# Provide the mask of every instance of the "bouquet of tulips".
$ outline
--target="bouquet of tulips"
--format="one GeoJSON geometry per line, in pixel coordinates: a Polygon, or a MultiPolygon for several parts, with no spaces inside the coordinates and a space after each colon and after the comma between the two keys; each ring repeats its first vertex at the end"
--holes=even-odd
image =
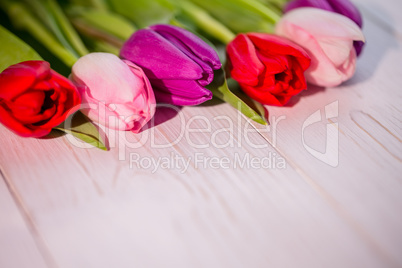
{"type": "Polygon", "coordinates": [[[214,96],[228,102],[246,116],[262,124],[268,123],[260,112],[263,105],[283,106],[294,96],[307,89],[307,83],[323,87],[334,87],[349,79],[355,73],[356,59],[363,47],[362,18],[357,8],[348,0],[198,0],[82,0],[59,1],[53,0],[0,0],[0,7],[3,13],[0,29],[0,122],[18,135],[25,137],[43,137],[55,129],[64,131],[105,150],[94,123],[113,129],[138,133],[153,117],[158,103],[162,103],[180,106],[197,105],[209,100],[214,96]],[[68,118],[71,123],[66,127],[65,123],[68,118]],[[245,94],[235,91],[239,87],[245,94]]]}

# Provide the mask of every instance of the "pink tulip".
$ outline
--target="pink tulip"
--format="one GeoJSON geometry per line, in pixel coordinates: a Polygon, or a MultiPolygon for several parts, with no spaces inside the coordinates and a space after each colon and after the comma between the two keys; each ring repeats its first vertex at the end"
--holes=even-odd
{"type": "MultiPolygon", "coordinates": [[[[349,0],[292,0],[285,5],[284,11],[285,13],[296,8],[307,7],[312,7],[321,9],[337,13],[343,15],[347,17],[353,21],[362,29],[363,22],[361,14],[356,6],[349,0]]],[[[354,47],[356,51],[358,57],[361,53],[365,42],[359,41],[354,41],[354,47]]]]}
{"type": "Polygon", "coordinates": [[[356,63],[356,53],[352,43],[355,41],[364,41],[364,36],[359,26],[351,20],[343,15],[315,8],[297,8],[285,14],[278,23],[275,30],[278,35],[285,37],[300,45],[307,51],[311,58],[311,63],[310,67],[305,74],[308,82],[319,86],[330,87],[336,86],[352,77],[355,71],[356,63]]]}
{"type": "Polygon", "coordinates": [[[129,61],[119,59],[116,55],[105,53],[92,53],[82,57],[74,64],[70,78],[77,86],[81,94],[83,107],[82,111],[92,120],[111,129],[124,130],[130,130],[137,132],[152,118],[155,112],[155,99],[153,91],[148,79],[145,75],[141,68],[129,61]]]}

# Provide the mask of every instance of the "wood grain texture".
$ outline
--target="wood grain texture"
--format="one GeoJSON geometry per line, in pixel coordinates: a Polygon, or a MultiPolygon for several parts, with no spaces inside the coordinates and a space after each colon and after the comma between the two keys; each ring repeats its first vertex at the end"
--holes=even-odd
{"type": "Polygon", "coordinates": [[[47,267],[46,262],[41,253],[29,226],[11,195],[6,183],[4,174],[2,173],[0,168],[0,215],[1,213],[0,222],[0,267],[16,268],[31,267],[47,267]]]}
{"type": "MultiPolygon", "coordinates": [[[[265,157],[269,152],[278,153],[256,132],[250,132],[247,136],[251,142],[244,142],[234,148],[213,149],[195,149],[184,140],[169,148],[151,149],[150,139],[133,150],[126,148],[126,160],[118,162],[119,152],[116,147],[109,152],[78,149],[70,145],[65,138],[33,142],[6,135],[2,137],[2,143],[10,149],[17,143],[23,147],[32,146],[24,155],[13,151],[9,157],[18,159],[19,163],[8,167],[12,178],[25,178],[14,181],[57,263],[61,267],[161,267],[265,267],[271,265],[275,267],[336,267],[340,265],[352,267],[362,263],[368,267],[380,267],[386,265],[386,260],[368,245],[338,213],[289,165],[284,169],[262,169],[246,168],[216,169],[193,165],[183,174],[177,169],[159,169],[154,175],[150,169],[130,168],[129,153],[139,153],[142,157],[151,156],[155,158],[173,153],[180,156],[190,157],[197,153],[215,156],[227,157],[234,162],[234,153],[243,154],[249,153],[255,157],[265,157]],[[29,170],[16,168],[17,165],[36,167],[29,170]],[[254,145],[261,145],[266,148],[256,149],[254,145]]],[[[184,108],[181,113],[187,123],[195,116],[203,115],[207,120],[213,122],[219,107],[219,114],[241,120],[242,131],[247,122],[225,103],[217,106],[184,108]]],[[[174,141],[181,124],[180,117],[176,117],[142,133],[154,138],[159,145],[174,141]]],[[[210,140],[208,133],[194,133],[191,142],[201,144],[210,140]]],[[[247,137],[235,125],[232,134],[237,141],[247,137]]],[[[211,132],[228,126],[218,121],[211,125],[211,132]]],[[[130,133],[124,133],[132,144],[141,138],[130,133]]]]}
{"type": "MultiPolygon", "coordinates": [[[[399,66],[402,59],[401,42],[394,39],[392,35],[367,19],[366,28],[368,41],[363,57],[359,60],[355,77],[338,88],[310,88],[310,92],[306,91],[291,108],[268,108],[271,115],[277,117],[282,116],[287,118],[280,122],[280,130],[277,134],[276,147],[300,173],[312,186],[330,195],[325,196],[333,206],[367,241],[390,261],[389,265],[402,265],[402,257],[399,253],[402,243],[402,216],[400,212],[402,208],[401,170],[402,146],[401,101],[400,84],[402,72],[399,66]],[[335,169],[305,151],[307,146],[323,153],[332,128],[339,134],[338,164],[335,169]],[[304,145],[302,140],[303,124],[315,111],[319,111],[323,119],[304,129],[304,145]],[[338,114],[333,118],[325,119],[325,106],[336,104],[338,114]]],[[[260,132],[272,144],[272,136],[260,132]]]]}
{"type": "Polygon", "coordinates": [[[400,40],[402,39],[402,18],[400,15],[400,10],[402,10],[402,2],[398,0],[389,0],[380,2],[373,0],[356,0],[353,1],[364,14],[363,19],[365,20],[363,21],[370,20],[375,23],[384,30],[389,32],[396,38],[400,40]]]}
{"type": "Polygon", "coordinates": [[[268,129],[248,122],[227,104],[213,102],[197,107],[186,107],[177,112],[168,108],[159,109],[153,125],[140,134],[127,132],[107,133],[110,152],[76,147],[69,136],[40,139],[21,139],[0,125],[0,163],[7,180],[0,180],[0,267],[21,267],[30,263],[33,267],[204,267],[402,267],[400,251],[402,247],[402,196],[401,97],[400,88],[402,72],[399,67],[402,60],[401,41],[389,20],[398,20],[392,7],[400,4],[390,0],[384,7],[390,15],[381,24],[371,4],[362,7],[368,44],[359,61],[355,77],[340,87],[324,89],[311,87],[286,108],[267,107],[271,124],[268,129]],[[155,169],[154,163],[167,164],[155,169]],[[314,114],[323,118],[315,122],[314,114]],[[17,258],[19,253],[28,259],[17,258]],[[219,167],[218,160],[226,162],[219,167]]]}

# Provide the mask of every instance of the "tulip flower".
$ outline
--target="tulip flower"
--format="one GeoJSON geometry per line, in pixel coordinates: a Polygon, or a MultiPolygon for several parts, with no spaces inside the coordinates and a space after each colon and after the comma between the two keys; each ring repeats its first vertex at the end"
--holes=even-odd
{"type": "Polygon", "coordinates": [[[150,83],[141,68],[129,61],[120,59],[115,55],[107,53],[90,53],[77,61],[72,68],[72,72],[70,79],[77,85],[82,97],[83,107],[82,112],[87,115],[90,119],[112,129],[123,130],[131,130],[137,133],[152,118],[155,112],[155,98],[150,83]]]}
{"type": "MultiPolygon", "coordinates": [[[[314,0],[293,0],[287,4],[284,10],[285,13],[290,11],[296,8],[305,7],[312,7],[334,12],[343,15],[347,17],[353,21],[362,29],[362,17],[358,9],[353,3],[348,0],[318,0],[320,1],[314,0]]],[[[355,41],[354,45],[357,55],[360,55],[364,44],[364,42],[359,41],[355,41]]]]}
{"type": "Polygon", "coordinates": [[[285,37],[298,44],[306,50],[311,58],[311,67],[305,72],[307,81],[315,85],[327,87],[336,86],[347,80],[354,74],[356,65],[356,52],[353,46],[353,41],[364,41],[364,36],[358,25],[348,18],[342,15],[335,13],[315,8],[299,8],[286,13],[277,24],[275,31],[278,35],[285,37]]]}
{"type": "Polygon", "coordinates": [[[134,33],[124,44],[120,52],[120,56],[133,62],[142,68],[149,79],[155,92],[155,95],[158,102],[168,103],[182,106],[185,105],[196,105],[206,101],[212,98],[212,92],[204,87],[213,82],[214,72],[222,67],[217,53],[207,44],[201,39],[195,35],[181,28],[169,25],[154,25],[148,28],[140,30],[134,33]]]}
{"type": "Polygon", "coordinates": [[[38,60],[36,61],[27,61],[12,65],[5,69],[0,75],[0,122],[20,136],[25,137],[41,137],[50,133],[52,129],[62,123],[71,114],[78,110],[81,102],[79,94],[76,87],[66,78],[52,70],[48,62],[38,60]]]}
{"type": "Polygon", "coordinates": [[[291,97],[298,94],[307,87],[304,75],[305,70],[310,66],[310,59],[307,53],[301,47],[286,39],[275,35],[260,33],[248,33],[246,34],[240,34],[231,42],[227,45],[227,51],[230,75],[233,79],[237,81],[245,93],[262,104],[281,106],[285,105],[291,97]]]}

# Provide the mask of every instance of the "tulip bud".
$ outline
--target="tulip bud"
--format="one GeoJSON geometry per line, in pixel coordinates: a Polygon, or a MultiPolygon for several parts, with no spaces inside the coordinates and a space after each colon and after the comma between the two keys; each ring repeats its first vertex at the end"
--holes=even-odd
{"type": "Polygon", "coordinates": [[[17,134],[23,137],[41,137],[50,133],[52,129],[62,123],[70,115],[80,108],[81,99],[76,87],[66,78],[52,70],[48,62],[36,60],[38,61],[27,61],[12,65],[5,69],[0,75],[0,122],[17,134]]]}
{"type": "Polygon", "coordinates": [[[103,125],[109,128],[121,130],[130,130],[137,132],[152,118],[155,112],[155,98],[150,84],[142,69],[131,62],[119,59],[117,56],[107,53],[91,53],[79,59],[72,68],[72,72],[70,79],[77,85],[82,97],[83,107],[82,112],[87,115],[90,119],[103,125]]]}
{"type": "MultiPolygon", "coordinates": [[[[306,7],[310,7],[317,8],[337,13],[343,15],[347,17],[353,21],[362,29],[362,17],[359,11],[355,5],[348,0],[319,0],[321,1],[313,0],[293,0],[286,5],[285,9],[285,13],[290,11],[296,8],[306,7]]],[[[355,41],[354,45],[357,55],[360,55],[364,44],[364,42],[359,41],[355,41]]]]}
{"type": "Polygon", "coordinates": [[[310,66],[310,59],[308,55],[301,47],[286,39],[275,35],[260,33],[239,34],[233,41],[228,44],[227,49],[229,68],[231,77],[238,82],[244,92],[252,98],[263,104],[282,106],[289,101],[291,97],[298,94],[307,87],[304,75],[304,71],[310,66]]]}
{"type": "Polygon", "coordinates": [[[356,53],[353,47],[353,41],[364,41],[364,36],[360,28],[353,21],[342,15],[335,13],[315,8],[298,8],[285,14],[278,23],[275,30],[278,35],[285,37],[298,44],[306,50],[311,58],[311,66],[306,72],[306,78],[308,82],[320,86],[329,87],[338,85],[352,77],[355,71],[356,61],[356,53]]]}
{"type": "Polygon", "coordinates": [[[121,57],[129,60],[135,63],[142,68],[149,79],[155,92],[156,101],[178,105],[196,105],[206,101],[212,98],[212,93],[204,87],[211,83],[214,77],[214,71],[222,67],[217,53],[207,44],[201,39],[195,35],[185,30],[178,27],[167,25],[154,25],[149,28],[140,30],[134,33],[126,42],[123,46],[120,53],[121,57]]]}

